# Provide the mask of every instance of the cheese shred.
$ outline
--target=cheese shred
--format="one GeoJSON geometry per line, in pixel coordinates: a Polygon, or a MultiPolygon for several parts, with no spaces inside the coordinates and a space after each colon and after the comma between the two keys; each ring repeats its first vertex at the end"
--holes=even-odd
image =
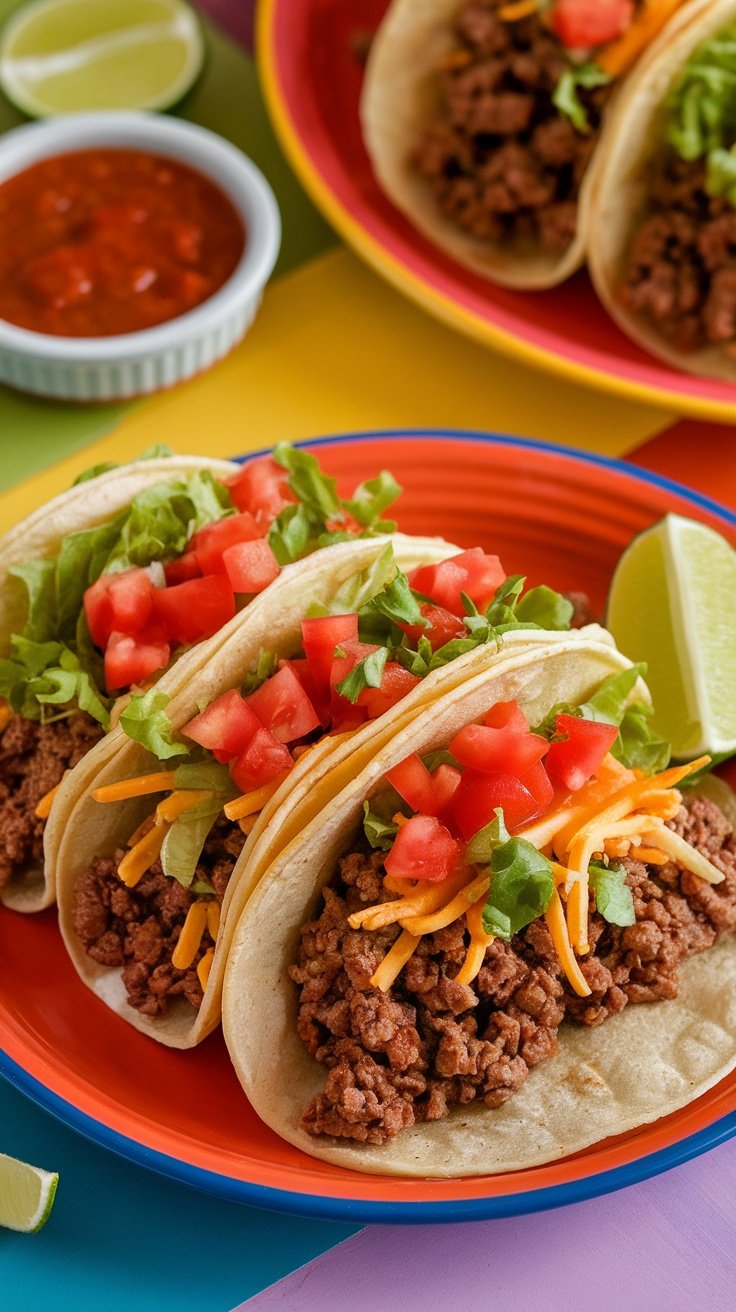
{"type": "Polygon", "coordinates": [[[208,910],[208,904],[204,901],[195,901],[190,906],[177,943],[171,958],[174,967],[183,971],[190,967],[199,949],[202,937],[207,926],[208,910]]]}

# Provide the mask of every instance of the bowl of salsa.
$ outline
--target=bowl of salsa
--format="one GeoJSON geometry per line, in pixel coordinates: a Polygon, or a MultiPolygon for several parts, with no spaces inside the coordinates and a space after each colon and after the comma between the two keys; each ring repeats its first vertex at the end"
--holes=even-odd
{"type": "Polygon", "coordinates": [[[0,382],[42,395],[84,401],[131,397],[170,386],[212,365],[242,339],[253,319],[279,250],[281,221],[272,191],[257,167],[237,148],[210,131],[183,121],[144,113],[111,112],[71,115],[18,128],[0,139],[0,382]]]}

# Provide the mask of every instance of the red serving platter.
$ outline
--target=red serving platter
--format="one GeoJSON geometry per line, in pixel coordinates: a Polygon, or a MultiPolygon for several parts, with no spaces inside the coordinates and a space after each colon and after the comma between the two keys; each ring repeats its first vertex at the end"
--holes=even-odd
{"type": "Polygon", "coordinates": [[[736,388],[724,381],[696,377],[654,359],[626,337],[602,309],[585,271],[549,292],[520,292],[495,285],[459,265],[415,229],[378,189],[362,140],[358,112],[363,70],[355,54],[356,39],[376,31],[389,0],[261,0],[258,10],[258,51],[263,87],[274,126],[291,164],[315,203],[342,237],[387,280],[437,317],[470,336],[526,362],[590,386],[707,419],[736,417],[736,388]]]}
{"type": "MultiPolygon", "coordinates": [[[[3,909],[0,915],[0,1072],[69,1125],[132,1160],[219,1195],[283,1210],[355,1220],[449,1221],[529,1211],[595,1195],[660,1171],[736,1133],[736,1073],[681,1111],[637,1131],[594,1146],[570,1158],[531,1170],[455,1180],[409,1180],[354,1173],[311,1159],[275,1136],[253,1113],[231,1069],[222,1036],[214,1035],[194,1051],[180,1052],[155,1044],[114,1015],[81,983],[66,956],[52,910],[30,918],[3,909]]],[[[634,535],[669,511],[687,514],[717,528],[736,544],[736,516],[712,502],[669,481],[616,462],[537,443],[480,434],[426,431],[395,434],[360,434],[309,444],[345,493],[380,468],[390,468],[406,489],[397,507],[402,530],[444,536],[464,546],[480,545],[499,554],[507,569],[563,589],[585,589],[601,611],[618,556],[634,535]]]]}

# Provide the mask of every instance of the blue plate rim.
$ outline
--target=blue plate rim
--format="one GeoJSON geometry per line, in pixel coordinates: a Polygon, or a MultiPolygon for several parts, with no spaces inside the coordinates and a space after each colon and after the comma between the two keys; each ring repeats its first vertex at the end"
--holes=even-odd
{"type": "MultiPolygon", "coordinates": [[[[59,1121],[100,1146],[140,1166],[221,1199],[306,1218],[364,1223],[419,1224],[486,1220],[530,1214],[584,1201],[633,1185],[682,1164],[736,1136],[736,1110],[728,1113],[697,1132],[626,1164],[576,1180],[512,1194],[425,1202],[393,1202],[343,1198],[273,1188],[216,1173],[154,1150],[114,1130],[54,1093],[0,1049],[0,1075],[59,1121]]],[[[465,429],[424,427],[418,428],[376,429],[302,439],[292,445],[310,448],[392,438],[406,440],[433,439],[476,442],[544,452],[569,459],[574,463],[590,463],[668,491],[736,527],[736,514],[718,502],[668,477],[631,465],[624,460],[536,439],[465,429]]],[[[243,463],[273,450],[269,447],[234,459],[243,463]]]]}

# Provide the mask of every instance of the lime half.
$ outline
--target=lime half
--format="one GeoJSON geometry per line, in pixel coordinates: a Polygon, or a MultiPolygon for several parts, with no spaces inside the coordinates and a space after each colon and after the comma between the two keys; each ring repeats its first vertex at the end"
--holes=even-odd
{"type": "Polygon", "coordinates": [[[171,107],[185,94],[201,70],[204,54],[202,31],[196,15],[183,0],[39,0],[23,5],[6,24],[0,38],[0,85],[8,98],[21,110],[34,118],[77,111],[131,109],[161,110],[171,107]]]}
{"type": "Polygon", "coordinates": [[[633,541],[618,563],[609,594],[607,622],[620,649],[632,660],[645,662],[655,710],[654,727],[671,742],[676,758],[693,758],[705,752],[726,753],[736,752],[736,552],[718,532],[689,519],[670,514],[633,541]]]}
{"type": "Polygon", "coordinates": [[[34,1233],[40,1230],[46,1222],[51,1211],[58,1182],[58,1174],[43,1170],[0,1153],[0,1225],[23,1233],[34,1233]]]}

